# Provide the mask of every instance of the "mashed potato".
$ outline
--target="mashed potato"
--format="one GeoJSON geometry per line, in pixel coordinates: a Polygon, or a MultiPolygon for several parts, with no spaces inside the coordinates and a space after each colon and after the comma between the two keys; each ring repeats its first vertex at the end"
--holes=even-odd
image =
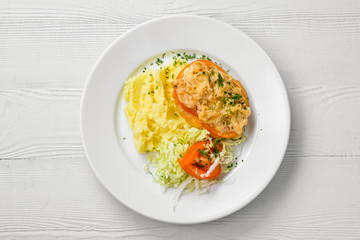
{"type": "Polygon", "coordinates": [[[125,99],[129,102],[126,107],[125,111],[127,118],[132,130],[136,148],[139,152],[154,151],[160,146],[161,142],[171,139],[175,134],[181,137],[185,135],[190,127],[177,111],[172,95],[172,91],[173,87],[172,83],[185,64],[174,66],[173,62],[167,65],[163,66],[158,70],[148,70],[128,79],[125,84],[125,99]]]}

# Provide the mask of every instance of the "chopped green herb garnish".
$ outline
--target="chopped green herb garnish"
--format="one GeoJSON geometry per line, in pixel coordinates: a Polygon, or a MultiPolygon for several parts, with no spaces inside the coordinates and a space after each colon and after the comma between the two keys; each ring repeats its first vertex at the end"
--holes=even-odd
{"type": "Polygon", "coordinates": [[[200,163],[195,162],[197,163],[194,163],[191,165],[196,166],[202,168],[206,167],[202,164],[200,163]]]}
{"type": "Polygon", "coordinates": [[[159,58],[157,58],[156,62],[155,62],[158,66],[162,64],[164,62],[159,58]]]}
{"type": "Polygon", "coordinates": [[[184,51],[182,58],[183,59],[187,60],[186,61],[196,58],[196,54],[194,52],[192,55],[188,54],[187,55],[184,51]]]}
{"type": "Polygon", "coordinates": [[[242,96],[240,94],[236,93],[235,93],[234,97],[232,98],[236,100],[242,98],[242,96]]]}
{"type": "Polygon", "coordinates": [[[202,55],[199,59],[204,60],[208,58],[204,55],[202,55]]]}
{"type": "Polygon", "coordinates": [[[218,78],[217,82],[218,80],[218,85],[219,87],[223,87],[224,86],[223,81],[224,83],[224,80],[221,74],[219,72],[218,74],[218,78]]]}
{"type": "Polygon", "coordinates": [[[209,150],[204,150],[198,149],[198,153],[199,151],[200,155],[205,156],[207,156],[209,152],[207,151],[209,150]]]}

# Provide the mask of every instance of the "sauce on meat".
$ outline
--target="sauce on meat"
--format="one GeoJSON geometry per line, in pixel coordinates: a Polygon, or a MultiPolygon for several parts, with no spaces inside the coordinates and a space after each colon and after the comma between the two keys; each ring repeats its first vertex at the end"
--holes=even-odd
{"type": "Polygon", "coordinates": [[[183,106],[191,113],[199,118],[202,123],[211,127],[220,133],[236,133],[237,138],[241,137],[244,127],[247,123],[251,112],[246,93],[240,82],[235,79],[215,64],[207,64],[203,61],[196,61],[185,68],[181,78],[176,79],[174,85],[178,97],[183,106]]]}

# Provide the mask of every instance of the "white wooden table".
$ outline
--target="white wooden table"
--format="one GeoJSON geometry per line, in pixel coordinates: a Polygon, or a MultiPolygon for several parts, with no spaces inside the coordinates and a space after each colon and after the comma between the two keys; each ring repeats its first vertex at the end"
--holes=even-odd
{"type": "Polygon", "coordinates": [[[1,1],[0,2],[0,239],[68,239],[72,238],[95,239],[125,238],[134,239],[265,239],[360,239],[360,1],[316,1],[312,0],[294,1],[281,0],[269,1],[246,0],[242,1],[77,1],[71,0],[43,1],[1,1]],[[134,26],[153,18],[179,13],[196,14],[215,18],[233,25],[250,36],[268,53],[281,73],[289,95],[292,115],[292,123],[290,141],[284,160],[277,174],[265,191],[245,208],[225,218],[205,224],[186,226],[167,224],[148,219],[128,209],[112,197],[97,180],[87,161],[80,137],[79,122],[79,105],[82,92],[88,73],[98,57],[112,41],[134,26]]]}

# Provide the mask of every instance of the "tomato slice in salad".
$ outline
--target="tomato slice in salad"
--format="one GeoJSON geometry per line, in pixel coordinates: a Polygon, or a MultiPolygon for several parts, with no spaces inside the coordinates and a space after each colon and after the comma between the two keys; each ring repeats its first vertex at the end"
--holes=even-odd
{"type": "Polygon", "coordinates": [[[210,167],[213,163],[214,158],[210,155],[215,152],[219,152],[223,149],[221,144],[217,144],[211,149],[206,149],[206,142],[202,141],[194,144],[186,151],[183,157],[178,159],[179,164],[183,170],[193,177],[200,179],[213,179],[218,177],[221,172],[221,167],[219,163],[216,167],[207,177],[202,175],[206,174],[210,167]]]}

